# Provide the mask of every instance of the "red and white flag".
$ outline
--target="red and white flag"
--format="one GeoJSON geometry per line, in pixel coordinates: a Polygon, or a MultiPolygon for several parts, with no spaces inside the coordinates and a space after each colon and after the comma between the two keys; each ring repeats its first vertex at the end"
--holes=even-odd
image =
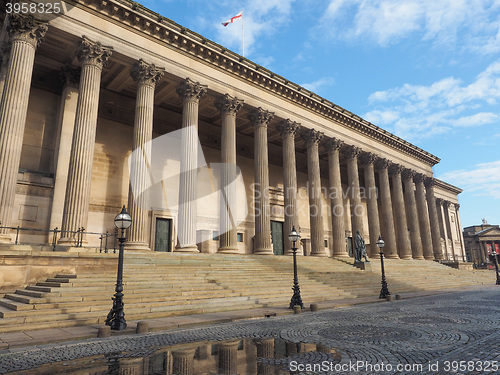
{"type": "Polygon", "coordinates": [[[243,11],[240,12],[229,20],[222,23],[223,26],[227,26],[228,24],[233,23],[238,19],[242,17],[242,15],[243,11]]]}

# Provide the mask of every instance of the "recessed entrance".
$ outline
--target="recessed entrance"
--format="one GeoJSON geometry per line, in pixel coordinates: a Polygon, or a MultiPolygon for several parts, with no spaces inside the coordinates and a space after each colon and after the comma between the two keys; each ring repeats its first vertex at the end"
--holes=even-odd
{"type": "Polygon", "coordinates": [[[172,219],[156,218],[155,246],[155,251],[164,252],[171,252],[171,237],[172,219]]]}
{"type": "Polygon", "coordinates": [[[271,234],[273,251],[274,255],[282,255],[284,254],[283,235],[283,222],[273,221],[271,221],[271,234]]]}

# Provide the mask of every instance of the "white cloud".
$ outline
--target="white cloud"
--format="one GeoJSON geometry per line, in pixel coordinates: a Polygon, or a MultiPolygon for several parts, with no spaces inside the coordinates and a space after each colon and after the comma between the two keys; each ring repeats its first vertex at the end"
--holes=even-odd
{"type": "Polygon", "coordinates": [[[500,38],[499,19],[493,11],[499,8],[498,1],[488,0],[375,0],[330,0],[319,22],[319,28],[322,35],[328,34],[336,39],[359,40],[368,40],[383,46],[390,45],[410,36],[417,36],[422,40],[432,41],[439,45],[453,43],[462,45],[467,42],[469,48],[480,50],[484,53],[493,53],[499,50],[498,42],[500,38]]]}
{"type": "Polygon", "coordinates": [[[472,169],[467,170],[465,169],[448,172],[438,177],[438,178],[459,186],[464,189],[464,192],[470,192],[475,194],[473,195],[486,195],[500,200],[500,160],[492,162],[479,164],[472,169]]]}
{"type": "Polygon", "coordinates": [[[375,124],[390,126],[399,137],[413,139],[424,138],[462,127],[480,126],[500,122],[500,111],[497,106],[500,101],[500,60],[491,64],[470,83],[466,84],[461,80],[451,77],[445,78],[426,86],[406,84],[402,86],[383,91],[379,91],[370,95],[368,101],[375,108],[363,116],[375,124]]]}
{"type": "Polygon", "coordinates": [[[217,39],[220,44],[231,48],[240,54],[242,47],[242,22],[243,22],[245,50],[245,56],[251,55],[254,46],[261,36],[266,35],[267,37],[275,33],[281,26],[289,21],[292,8],[292,3],[296,0],[254,0],[239,8],[235,8],[235,5],[226,8],[233,8],[233,12],[228,14],[225,10],[225,14],[218,22],[217,29],[217,39]],[[234,23],[224,27],[221,23],[237,14],[243,8],[243,20],[239,20],[234,23]]]}
{"type": "Polygon", "coordinates": [[[332,77],[323,77],[313,82],[299,84],[303,87],[311,91],[316,93],[320,93],[321,89],[322,88],[326,86],[330,86],[334,84],[335,82],[334,78],[332,77]]]}

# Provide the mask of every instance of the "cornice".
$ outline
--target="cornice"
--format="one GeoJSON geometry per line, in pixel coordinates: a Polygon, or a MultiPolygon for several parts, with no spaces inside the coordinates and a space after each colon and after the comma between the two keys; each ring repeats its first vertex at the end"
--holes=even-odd
{"type": "Polygon", "coordinates": [[[164,43],[170,47],[184,52],[226,72],[252,83],[278,96],[316,113],[345,127],[376,140],[432,166],[440,162],[439,158],[346,110],[297,84],[290,81],[204,37],[154,12],[135,2],[128,0],[63,0],[74,5],[79,4],[135,30],[164,43]]]}

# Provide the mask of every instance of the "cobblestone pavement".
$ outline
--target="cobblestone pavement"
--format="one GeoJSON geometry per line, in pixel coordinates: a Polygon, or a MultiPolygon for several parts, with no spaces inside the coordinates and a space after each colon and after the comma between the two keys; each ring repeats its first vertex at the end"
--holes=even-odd
{"type": "Polygon", "coordinates": [[[151,348],[183,343],[209,340],[214,341],[245,337],[266,338],[280,338],[288,341],[314,343],[336,348],[340,358],[322,353],[304,353],[280,360],[269,360],[300,373],[355,374],[500,374],[500,286],[487,286],[482,290],[468,291],[374,304],[368,304],[280,317],[220,324],[198,328],[180,329],[157,333],[89,340],[53,345],[45,345],[20,349],[16,352],[0,354],[0,374],[32,368],[48,363],[71,360],[83,357],[120,351],[146,351],[151,348]]]}

